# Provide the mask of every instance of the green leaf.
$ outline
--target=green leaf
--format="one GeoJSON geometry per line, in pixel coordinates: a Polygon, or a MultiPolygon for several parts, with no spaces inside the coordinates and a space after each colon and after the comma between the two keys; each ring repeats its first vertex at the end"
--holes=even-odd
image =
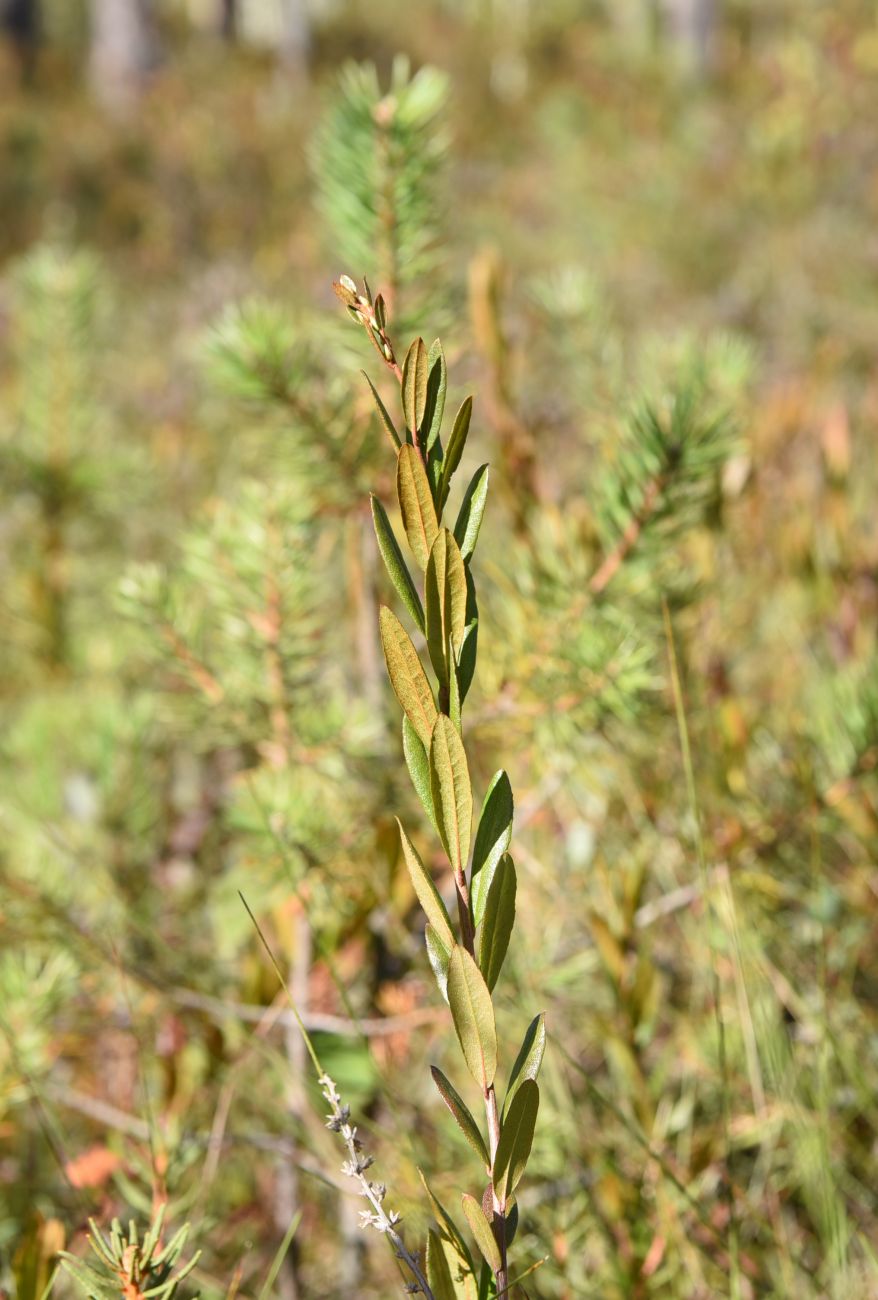
{"type": "Polygon", "coordinates": [[[469,853],[472,817],[472,794],[465,751],[460,737],[450,718],[440,713],[436,718],[430,745],[430,757],[431,791],[439,825],[439,833],[457,878],[465,872],[469,853]]]}
{"type": "Polygon", "coordinates": [[[366,372],[362,372],[370,388],[380,418],[396,449],[401,447],[402,441],[386,408],[374,384],[366,372]]]}
{"type": "Polygon", "coordinates": [[[452,950],[449,964],[448,983],[448,999],[454,1025],[468,1068],[484,1093],[491,1084],[496,1071],[497,1045],[494,1011],[489,990],[473,958],[465,949],[458,945],[452,950]]]}
{"type": "Polygon", "coordinates": [[[461,703],[465,700],[474,676],[477,652],[478,634],[478,618],[467,625],[461,645],[457,671],[458,687],[461,703]]]}
{"type": "Polygon", "coordinates": [[[403,752],[412,783],[435,830],[439,830],[431,792],[428,750],[422,742],[408,717],[403,714],[403,752]]]}
{"type": "Polygon", "coordinates": [[[424,746],[430,745],[433,732],[438,715],[432,691],[420,660],[410,638],[397,617],[389,608],[382,606],[379,615],[380,634],[389,676],[394,691],[404,711],[424,746]]]}
{"type": "Polygon", "coordinates": [[[488,891],[483,921],[480,933],[479,956],[479,965],[489,989],[493,990],[499,976],[507,951],[515,917],[516,875],[513,861],[509,854],[504,854],[499,863],[488,891]]]}
{"type": "Polygon", "coordinates": [[[480,1204],[471,1195],[464,1193],[462,1199],[462,1204],[464,1212],[480,1252],[491,1269],[495,1273],[499,1271],[502,1263],[499,1248],[493,1234],[492,1228],[486,1217],[480,1204]]]}
{"type": "Polygon", "coordinates": [[[509,847],[511,840],[514,808],[512,790],[507,774],[502,770],[495,774],[484,799],[474,845],[470,893],[474,924],[478,927],[484,915],[488,892],[498,863],[509,847]]]}
{"type": "Polygon", "coordinates": [[[447,365],[440,340],[436,339],[430,348],[427,359],[428,374],[426,403],[423,421],[423,444],[428,452],[437,444],[444,414],[447,386],[447,365]]]}
{"type": "Polygon", "coordinates": [[[503,1122],[493,1168],[493,1187],[501,1205],[505,1205],[508,1196],[518,1184],[525,1170],[531,1150],[539,1105],[539,1087],[533,1079],[522,1080],[503,1122]]]}
{"type": "Polygon", "coordinates": [[[540,1013],[530,1022],[517,1057],[512,1069],[503,1108],[503,1115],[507,1112],[519,1088],[526,1080],[536,1080],[542,1063],[546,1044],[545,1013],[540,1013]]]}
{"type": "Polygon", "coordinates": [[[431,548],[439,530],[438,520],[428,479],[420,456],[417,450],[409,444],[404,444],[398,453],[397,472],[397,490],[403,524],[410,547],[422,571],[426,569],[431,548]]]}
{"type": "Polygon", "coordinates": [[[425,632],[425,618],[421,601],[409,572],[385,509],[376,496],[372,495],[371,502],[374,526],[380,552],[386,568],[398,595],[421,632],[425,632]]]}
{"type": "Polygon", "coordinates": [[[426,1263],[427,1281],[433,1293],[435,1300],[456,1300],[456,1293],[448,1263],[440,1239],[434,1230],[430,1229],[428,1235],[426,1254],[426,1263]]]}
{"type": "Polygon", "coordinates": [[[452,534],[444,528],[439,531],[431,549],[426,572],[425,587],[426,611],[426,636],[431,661],[439,679],[447,685],[463,640],[466,618],[467,586],[464,565],[458,546],[452,534]]]}
{"type": "Polygon", "coordinates": [[[404,360],[402,383],[402,403],[407,426],[413,435],[419,432],[423,423],[427,397],[428,363],[427,352],[422,338],[418,337],[411,345],[404,360]]]}
{"type": "Polygon", "coordinates": [[[443,459],[438,498],[440,512],[446,502],[452,477],[459,465],[467,440],[471,418],[473,402],[472,396],[468,396],[462,404],[456,416],[446,452],[443,459]]]}
{"type": "Polygon", "coordinates": [[[403,852],[415,892],[433,929],[445,947],[450,950],[456,941],[447,911],[440,895],[429,873],[397,817],[403,852]]]}
{"type": "Polygon", "coordinates": [[[429,961],[438,986],[444,1000],[448,1001],[447,987],[451,950],[446,948],[432,926],[428,924],[425,929],[425,942],[429,961]]]}
{"type": "Polygon", "coordinates": [[[440,1234],[444,1240],[450,1244],[471,1273],[475,1271],[473,1258],[465,1239],[448,1212],[432,1191],[422,1171],[418,1169],[419,1176],[439,1225],[440,1234]]]}
{"type": "Polygon", "coordinates": [[[438,1090],[468,1142],[485,1166],[486,1170],[490,1168],[490,1156],[476,1121],[464,1102],[445,1075],[435,1066],[431,1066],[431,1073],[438,1090]]]}
{"type": "Polygon", "coordinates": [[[478,639],[478,610],[475,587],[469,567],[465,564],[467,587],[466,626],[463,639],[458,650],[458,675],[461,703],[466,699],[475,673],[478,639]]]}
{"type": "Polygon", "coordinates": [[[463,499],[454,529],[454,534],[465,560],[474,552],[477,541],[487,497],[489,478],[489,466],[485,464],[477,469],[470,482],[463,499]]]}

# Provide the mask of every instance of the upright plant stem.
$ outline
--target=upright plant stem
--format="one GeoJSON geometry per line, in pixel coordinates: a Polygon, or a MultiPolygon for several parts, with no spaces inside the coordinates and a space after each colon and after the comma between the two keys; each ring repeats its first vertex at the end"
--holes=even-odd
{"type": "MultiPolygon", "coordinates": [[[[695,783],[689,735],[673,632],[667,602],[663,599],[663,614],[678,731],[683,762],[689,810],[694,829],[697,858],[703,898],[708,909],[712,980],[712,997],[716,1027],[718,1053],[722,1090],[723,1130],[726,1161],[730,1148],[730,1094],[725,1030],[721,1002],[721,984],[715,928],[717,916],[708,869],[695,783]]],[[[727,1168],[725,1181],[729,1228],[729,1248],[732,1300],[740,1298],[740,1267],[739,1234],[733,1185],[727,1168]]]]}

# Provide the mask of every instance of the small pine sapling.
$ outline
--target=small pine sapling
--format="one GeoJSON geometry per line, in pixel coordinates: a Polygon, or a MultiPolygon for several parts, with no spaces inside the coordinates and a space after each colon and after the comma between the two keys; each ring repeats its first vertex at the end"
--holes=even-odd
{"type": "Polygon", "coordinates": [[[466,1066],[483,1094],[485,1134],[450,1080],[435,1066],[432,1075],[442,1097],[483,1166],[488,1183],[482,1195],[463,1195],[463,1212],[484,1263],[477,1269],[461,1234],[445,1211],[439,1210],[440,1234],[431,1233],[427,1251],[427,1280],[435,1297],[478,1295],[508,1295],[510,1288],[509,1252],[518,1219],[515,1193],[530,1155],[539,1104],[537,1078],[546,1044],[543,1014],[532,1020],[512,1068],[502,1106],[497,1098],[500,1049],[492,994],[509,947],[515,917],[516,871],[510,852],[514,801],[507,773],[499,771],[488,787],[473,839],[473,794],[463,736],[463,709],[476,667],[478,608],[471,566],[487,499],[488,465],[479,466],[468,485],[453,529],[442,522],[452,478],[460,463],[471,423],[472,398],[464,399],[444,447],[440,436],[447,388],[446,361],[438,339],[428,350],[420,337],[411,344],[400,366],[388,332],[385,301],[345,276],[333,287],[351,316],[362,326],[400,387],[402,420],[397,423],[369,380],[380,418],[395,453],[397,494],[404,532],[419,580],[413,577],[382,502],[371,498],[379,550],[413,632],[427,647],[423,656],[399,617],[387,606],[380,610],[380,632],[390,683],[402,709],[403,750],[412,782],[453,870],[457,907],[455,925],[429,872],[400,822],[401,849],[426,918],[425,940],[430,964],[449,1009],[466,1066]]]}

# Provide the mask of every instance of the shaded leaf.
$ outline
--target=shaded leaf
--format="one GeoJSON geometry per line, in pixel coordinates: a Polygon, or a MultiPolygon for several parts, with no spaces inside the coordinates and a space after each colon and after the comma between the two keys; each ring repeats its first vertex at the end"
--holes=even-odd
{"type": "Polygon", "coordinates": [[[425,929],[425,940],[429,962],[440,991],[445,1001],[448,1002],[447,984],[451,950],[444,945],[432,926],[428,924],[425,929]]]}
{"type": "Polygon", "coordinates": [[[442,465],[438,499],[440,511],[446,502],[452,477],[460,462],[467,440],[471,418],[473,399],[469,395],[462,404],[456,416],[442,465]]]}
{"type": "Polygon", "coordinates": [[[526,1032],[520,1049],[512,1068],[503,1109],[504,1116],[520,1087],[526,1080],[536,1080],[542,1063],[546,1044],[545,1013],[540,1013],[531,1022],[526,1032]]]}
{"type": "Polygon", "coordinates": [[[428,374],[426,402],[423,420],[423,443],[428,453],[437,444],[444,414],[447,388],[447,367],[443,349],[440,340],[436,339],[430,348],[427,359],[428,374]]]}
{"type": "Polygon", "coordinates": [[[425,619],[422,605],[386,512],[380,501],[372,494],[371,501],[374,526],[380,552],[388,573],[399,596],[413,620],[421,632],[425,632],[425,619]]]}
{"type": "Polygon", "coordinates": [[[362,372],[369,386],[382,423],[396,449],[401,447],[402,441],[388,412],[375,386],[367,373],[363,370],[362,372]]]}
{"type": "Polygon", "coordinates": [[[520,1085],[503,1121],[493,1169],[493,1186],[500,1203],[504,1205],[509,1194],[514,1191],[523,1174],[530,1155],[539,1105],[539,1087],[533,1079],[524,1079],[520,1085]]]}
{"type": "Polygon", "coordinates": [[[433,694],[422,665],[412,642],[396,615],[388,607],[382,607],[379,616],[380,634],[389,676],[394,692],[417,735],[425,746],[430,745],[433,732],[438,715],[433,694]]]}
{"type": "Polygon", "coordinates": [[[484,1092],[492,1082],[496,1071],[497,1045],[494,1011],[489,990],[473,958],[465,949],[458,945],[452,950],[448,973],[448,999],[454,1025],[468,1068],[484,1092]]]}
{"type": "Polygon", "coordinates": [[[516,875],[513,859],[507,854],[503,855],[494,874],[488,893],[480,935],[479,952],[479,965],[489,989],[493,990],[499,976],[507,951],[515,917],[516,875]]]}
{"type": "Polygon", "coordinates": [[[501,770],[495,774],[485,796],[474,843],[470,892],[474,923],[477,927],[483,918],[489,889],[498,863],[509,847],[511,841],[514,806],[512,790],[506,771],[501,770]]]}
{"type": "Polygon", "coordinates": [[[476,470],[465,493],[453,531],[464,559],[468,558],[474,551],[477,541],[486,502],[489,480],[489,466],[485,463],[476,470]]]}
{"type": "Polygon", "coordinates": [[[402,383],[402,403],[407,426],[413,435],[421,430],[427,398],[428,364],[427,352],[422,338],[418,337],[411,345],[404,360],[402,383]]]}
{"type": "Polygon", "coordinates": [[[480,1252],[491,1269],[496,1273],[501,1267],[501,1259],[498,1245],[494,1237],[491,1225],[485,1216],[481,1205],[471,1196],[465,1193],[462,1198],[463,1210],[480,1252]]]}
{"type": "Polygon", "coordinates": [[[487,1169],[490,1167],[490,1157],[477,1123],[466,1105],[445,1075],[435,1066],[431,1066],[431,1073],[438,1090],[468,1142],[479,1157],[487,1169]]]}
{"type": "Polygon", "coordinates": [[[430,745],[431,790],[439,827],[440,836],[453,868],[458,878],[465,871],[469,853],[472,817],[472,794],[466,756],[462,741],[450,718],[441,714],[436,717],[430,745]]]}
{"type": "Polygon", "coordinates": [[[446,907],[428,871],[406,833],[401,823],[397,817],[403,852],[415,892],[430,924],[444,946],[450,950],[454,943],[455,939],[446,907]]]}
{"type": "Polygon", "coordinates": [[[404,714],[402,727],[404,756],[413,785],[434,828],[438,832],[438,825],[431,792],[428,750],[422,742],[407,715],[404,714]]]}
{"type": "Polygon", "coordinates": [[[412,551],[421,569],[426,569],[430,551],[439,529],[432,493],[423,463],[417,450],[409,444],[404,444],[399,450],[397,466],[397,492],[406,536],[412,551]]]}

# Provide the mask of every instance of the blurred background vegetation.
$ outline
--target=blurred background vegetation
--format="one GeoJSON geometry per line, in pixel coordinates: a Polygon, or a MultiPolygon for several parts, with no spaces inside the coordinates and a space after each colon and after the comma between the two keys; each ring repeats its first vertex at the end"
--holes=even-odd
{"type": "Polygon", "coordinates": [[[519,941],[505,995],[509,1016],[545,1006],[549,1031],[540,1126],[521,1207],[520,1258],[541,1265],[525,1282],[531,1297],[878,1297],[878,512],[878,14],[869,0],[1,0],[0,94],[0,1294],[41,1300],[62,1247],[83,1255],[87,1217],[190,1222],[201,1294],[310,1299],[399,1293],[393,1257],[358,1221],[288,1007],[237,895],[242,890],[281,958],[324,1061],[364,1124],[413,1243],[429,1222],[417,1169],[442,1199],[457,1200],[468,1151],[430,1087],[428,1061],[442,1063],[450,1035],[428,973],[392,814],[419,826],[376,639],[377,599],[388,597],[372,537],[368,490],[386,492],[388,456],[359,367],[371,365],[330,295],[334,276],[366,274],[391,302],[394,338],[442,333],[456,397],[476,393],[473,466],[490,460],[494,490],[482,531],[481,652],[470,712],[479,790],[502,760],[518,793],[519,941]]]}

